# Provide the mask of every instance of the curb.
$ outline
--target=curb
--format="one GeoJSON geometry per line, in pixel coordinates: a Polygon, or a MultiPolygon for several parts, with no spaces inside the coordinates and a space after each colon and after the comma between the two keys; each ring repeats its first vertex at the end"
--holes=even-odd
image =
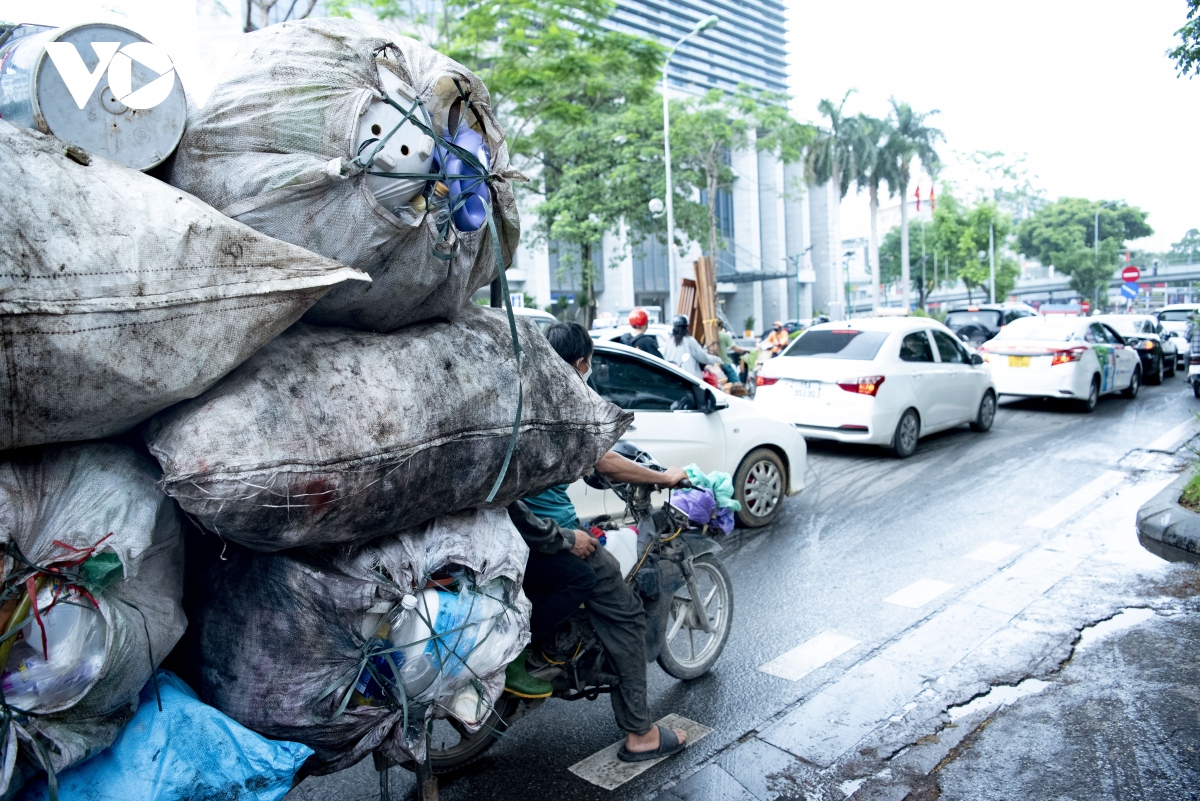
{"type": "Polygon", "coordinates": [[[1191,471],[1187,471],[1171,484],[1140,507],[1136,516],[1136,525],[1139,542],[1146,550],[1167,561],[1200,564],[1200,514],[1183,507],[1177,502],[1183,489],[1191,478],[1191,471]]]}

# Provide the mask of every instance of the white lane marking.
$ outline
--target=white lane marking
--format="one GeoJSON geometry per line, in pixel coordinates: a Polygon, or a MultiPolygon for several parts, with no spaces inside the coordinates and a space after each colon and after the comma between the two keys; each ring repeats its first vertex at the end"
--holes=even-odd
{"type": "Polygon", "coordinates": [[[1156,451],[1172,453],[1185,441],[1196,433],[1196,422],[1194,418],[1186,421],[1169,430],[1144,449],[1148,451],[1156,451]]]}
{"type": "Polygon", "coordinates": [[[1027,521],[1025,525],[1036,528],[1051,529],[1055,528],[1106,493],[1126,480],[1127,474],[1120,471],[1106,471],[1093,481],[1064,498],[1049,508],[1027,521]]]}
{"type": "Polygon", "coordinates": [[[997,541],[989,541],[974,551],[966,555],[965,558],[977,561],[992,563],[998,562],[1010,555],[1020,548],[1018,545],[997,541]]]}
{"type": "Polygon", "coordinates": [[[791,681],[797,681],[858,645],[861,641],[830,631],[825,631],[759,667],[759,671],[791,681]]]}
{"type": "Polygon", "coordinates": [[[928,603],[953,587],[953,584],[929,579],[922,579],[913,583],[884,599],[885,602],[909,608],[916,609],[928,603]]]}
{"type": "MultiPolygon", "coordinates": [[[[641,774],[668,757],[640,762],[625,763],[619,760],[617,754],[624,742],[624,737],[617,742],[578,762],[568,768],[571,772],[583,779],[604,789],[613,790],[641,774]]],[[[669,714],[656,723],[668,729],[680,729],[686,732],[688,747],[710,733],[713,729],[675,714],[669,714]]]]}

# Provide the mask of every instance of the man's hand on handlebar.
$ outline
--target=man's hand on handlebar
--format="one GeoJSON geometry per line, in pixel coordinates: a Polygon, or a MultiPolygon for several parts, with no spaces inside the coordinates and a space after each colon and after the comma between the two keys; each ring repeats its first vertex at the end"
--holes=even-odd
{"type": "Polygon", "coordinates": [[[625,484],[643,484],[666,488],[679,486],[687,481],[687,474],[682,468],[672,467],[662,472],[650,469],[634,462],[612,451],[608,451],[595,466],[596,471],[614,483],[625,484]]]}
{"type": "Polygon", "coordinates": [[[575,538],[573,547],[570,549],[570,553],[580,558],[586,558],[592,554],[598,545],[598,540],[586,532],[579,530],[575,530],[574,533],[575,538]]]}
{"type": "Polygon", "coordinates": [[[659,475],[659,479],[656,483],[659,487],[666,488],[671,488],[680,487],[681,483],[684,487],[690,486],[687,474],[683,468],[677,467],[671,467],[659,475]]]}

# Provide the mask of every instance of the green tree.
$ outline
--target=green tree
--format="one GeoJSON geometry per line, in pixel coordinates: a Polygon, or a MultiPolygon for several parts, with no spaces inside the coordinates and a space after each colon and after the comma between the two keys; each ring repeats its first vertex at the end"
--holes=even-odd
{"type": "Polygon", "coordinates": [[[847,91],[836,107],[831,100],[823,99],[818,104],[818,112],[828,120],[828,124],[817,129],[815,137],[808,151],[805,164],[806,176],[811,183],[822,184],[831,180],[838,189],[842,198],[846,195],[851,184],[859,179],[858,161],[864,149],[864,142],[858,127],[858,119],[845,114],[844,107],[854,89],[847,91]]]}
{"type": "Polygon", "coordinates": [[[1079,198],[1061,198],[1020,223],[1017,233],[1018,246],[1022,252],[1070,276],[1072,287],[1099,307],[1103,305],[1107,292],[1107,284],[1119,266],[1118,255],[1127,241],[1151,235],[1154,230],[1146,223],[1147,213],[1136,207],[1122,204],[1104,207],[1102,203],[1079,198]],[[1095,242],[1095,223],[1099,211],[1099,249],[1095,242]]]}
{"type": "Polygon", "coordinates": [[[908,103],[899,102],[891,97],[892,113],[892,130],[886,148],[893,165],[888,169],[896,175],[897,187],[901,202],[901,257],[903,300],[905,308],[909,308],[909,241],[907,191],[911,178],[911,166],[914,158],[919,159],[925,170],[932,176],[936,175],[940,162],[935,146],[938,140],[945,140],[941,131],[928,125],[926,121],[929,117],[940,112],[935,110],[925,113],[915,112],[908,103]]]}
{"type": "Polygon", "coordinates": [[[880,246],[878,236],[879,189],[885,180],[889,187],[889,194],[894,195],[898,185],[897,176],[893,171],[897,162],[886,149],[892,133],[890,121],[859,114],[856,123],[855,151],[858,170],[856,181],[858,188],[868,190],[870,219],[869,258],[872,275],[872,305],[878,307],[878,285],[882,282],[880,246]]]}
{"type": "Polygon", "coordinates": [[[1200,73],[1200,15],[1200,0],[1187,0],[1187,23],[1175,32],[1180,40],[1180,44],[1167,52],[1168,57],[1174,61],[1179,75],[1191,77],[1200,73]]]}
{"type": "Polygon", "coordinates": [[[1169,255],[1180,263],[1194,263],[1200,254],[1200,229],[1193,228],[1186,232],[1179,242],[1172,243],[1169,255]]]}
{"type": "Polygon", "coordinates": [[[973,289],[987,289],[990,285],[991,268],[990,257],[990,236],[994,231],[995,265],[995,296],[989,298],[992,303],[1007,296],[1015,286],[1019,271],[1019,264],[1008,252],[1005,246],[1012,227],[1011,216],[1000,210],[996,202],[981,202],[967,211],[964,217],[965,224],[958,238],[958,248],[954,256],[958,265],[957,274],[967,287],[970,299],[973,289]]]}

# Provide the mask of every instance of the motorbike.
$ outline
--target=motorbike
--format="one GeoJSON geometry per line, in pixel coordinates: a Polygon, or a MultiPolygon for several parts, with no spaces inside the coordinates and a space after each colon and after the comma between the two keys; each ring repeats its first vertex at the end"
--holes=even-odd
{"type": "Polygon", "coordinates": [[[1190,355],[1188,371],[1188,382],[1191,386],[1195,397],[1200,399],[1200,354],[1194,353],[1190,355]]]}
{"type": "MultiPolygon", "coordinates": [[[[654,508],[651,486],[614,484],[596,473],[584,480],[595,489],[612,491],[626,503],[626,511],[637,531],[637,562],[625,579],[640,593],[647,615],[647,653],[669,676],[686,681],[705,675],[720,657],[730,634],[734,606],[731,578],[717,555],[721,547],[702,532],[694,530],[685,513],[666,502],[654,508]]],[[[569,701],[594,700],[617,689],[618,678],[607,663],[606,653],[582,608],[567,621],[555,639],[557,658],[546,658],[541,666],[529,665],[530,673],[553,684],[553,697],[569,701]]],[[[452,717],[435,722],[427,737],[428,768],[408,762],[404,766],[419,773],[427,769],[435,776],[457,771],[475,761],[495,743],[509,727],[548,700],[519,698],[505,691],[475,733],[452,717]]],[[[623,440],[613,450],[651,469],[664,470],[646,452],[623,440]]],[[[599,518],[590,524],[609,531],[625,523],[599,518]]]]}

